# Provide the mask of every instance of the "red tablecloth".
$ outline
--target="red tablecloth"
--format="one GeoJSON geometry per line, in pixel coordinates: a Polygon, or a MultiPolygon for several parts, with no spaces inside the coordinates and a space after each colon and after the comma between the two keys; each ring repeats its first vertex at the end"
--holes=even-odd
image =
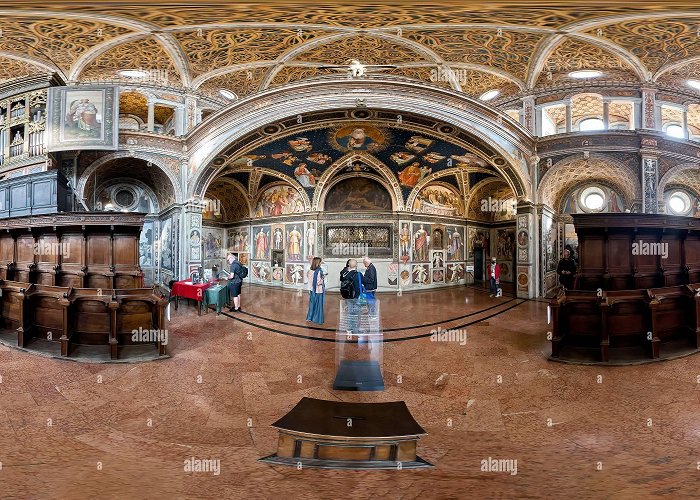
{"type": "Polygon", "coordinates": [[[204,291],[212,285],[210,283],[198,284],[193,284],[186,280],[175,282],[171,292],[171,296],[177,296],[198,301],[202,301],[203,299],[204,291]]]}

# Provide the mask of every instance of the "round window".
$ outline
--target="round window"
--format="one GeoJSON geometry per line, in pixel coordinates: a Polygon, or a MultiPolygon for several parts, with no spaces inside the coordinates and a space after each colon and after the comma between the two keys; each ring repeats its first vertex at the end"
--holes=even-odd
{"type": "Polygon", "coordinates": [[[584,202],[587,208],[591,210],[600,210],[604,204],[604,200],[603,196],[598,193],[592,193],[587,195],[584,202]]]}
{"type": "Polygon", "coordinates": [[[133,203],[135,198],[133,192],[125,189],[121,189],[115,194],[115,199],[118,204],[123,207],[130,207],[133,203]]]}
{"type": "Polygon", "coordinates": [[[579,198],[579,202],[584,212],[598,212],[603,210],[607,203],[607,197],[605,192],[599,186],[591,186],[582,190],[579,198]]]}
{"type": "Polygon", "coordinates": [[[677,215],[684,215],[688,213],[691,208],[691,204],[690,197],[685,193],[681,191],[676,192],[672,193],[667,202],[667,206],[670,212],[677,215]]]}

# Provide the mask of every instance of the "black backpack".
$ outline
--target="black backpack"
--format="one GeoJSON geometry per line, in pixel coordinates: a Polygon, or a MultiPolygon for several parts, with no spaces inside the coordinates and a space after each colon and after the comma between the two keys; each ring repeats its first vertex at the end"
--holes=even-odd
{"type": "Polygon", "coordinates": [[[356,294],[356,287],[355,280],[351,278],[357,275],[349,271],[341,277],[340,291],[341,295],[344,299],[354,299],[356,294]]]}
{"type": "Polygon", "coordinates": [[[241,279],[245,279],[248,275],[248,271],[247,267],[239,263],[239,270],[237,274],[241,279]]]}

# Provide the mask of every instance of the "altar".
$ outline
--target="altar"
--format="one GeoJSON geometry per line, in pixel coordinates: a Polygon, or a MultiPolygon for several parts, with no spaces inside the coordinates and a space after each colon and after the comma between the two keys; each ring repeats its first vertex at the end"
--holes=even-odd
{"type": "Polygon", "coordinates": [[[391,469],[395,470],[433,467],[417,455],[417,441],[427,432],[415,421],[404,401],[377,403],[354,403],[322,400],[304,397],[290,412],[271,425],[279,430],[277,453],[259,460],[267,463],[281,465],[342,469],[391,469]]]}

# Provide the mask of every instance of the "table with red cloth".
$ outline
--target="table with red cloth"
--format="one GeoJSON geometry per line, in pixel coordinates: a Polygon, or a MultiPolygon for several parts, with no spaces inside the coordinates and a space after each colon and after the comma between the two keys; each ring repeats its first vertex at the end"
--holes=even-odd
{"type": "Polygon", "coordinates": [[[179,297],[190,299],[197,301],[198,315],[201,315],[201,310],[202,302],[204,299],[204,291],[210,287],[212,283],[197,284],[193,284],[192,281],[187,280],[183,280],[174,283],[171,292],[171,296],[176,298],[176,310],[179,305],[179,297]]]}

